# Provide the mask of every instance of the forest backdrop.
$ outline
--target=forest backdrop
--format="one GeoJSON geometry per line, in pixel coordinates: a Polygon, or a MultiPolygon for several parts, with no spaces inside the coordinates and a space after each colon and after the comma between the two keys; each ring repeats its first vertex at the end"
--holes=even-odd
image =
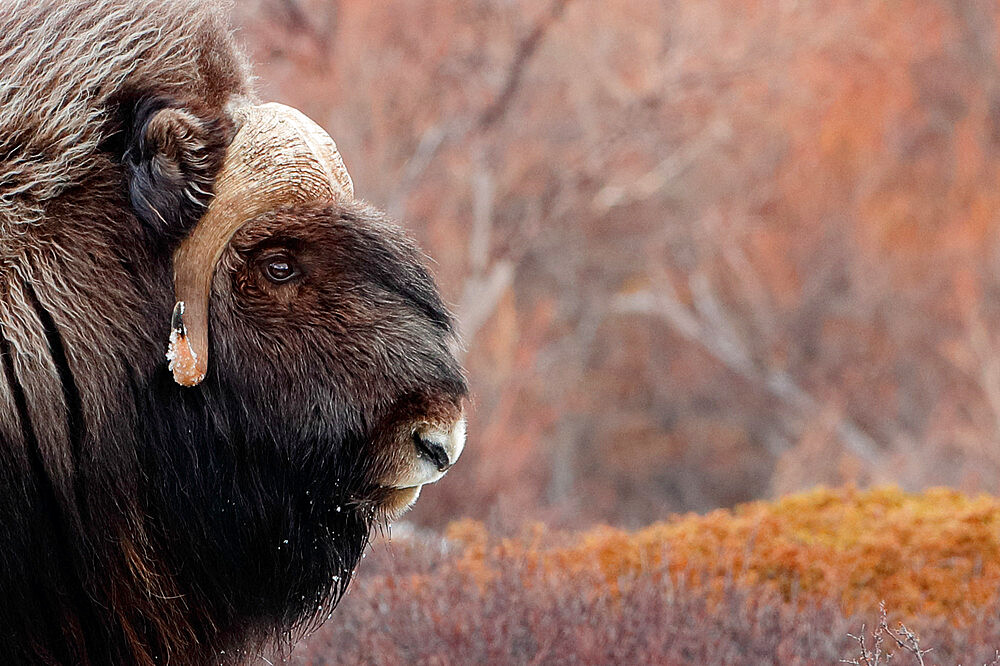
{"type": "Polygon", "coordinates": [[[473,395],[467,452],[445,479],[426,490],[389,545],[378,543],[335,617],[292,654],[292,664],[499,663],[871,663],[886,650],[916,665],[930,646],[932,663],[1000,664],[1000,502],[927,487],[944,485],[969,493],[1000,491],[1000,7],[985,0],[447,0],[237,0],[235,19],[257,70],[261,95],[302,108],[337,139],[360,196],[389,211],[420,241],[460,322],[473,395]],[[757,498],[773,501],[712,512],[757,498]],[[904,489],[853,490],[888,483],[904,489]],[[916,630],[911,643],[895,622],[916,630]]]}
{"type": "Polygon", "coordinates": [[[1000,484],[1000,77],[998,5],[982,0],[655,1],[559,0],[242,0],[234,12],[265,97],[300,107],[335,136],[361,196],[399,218],[434,260],[434,271],[461,324],[474,399],[464,460],[441,482],[427,489],[409,520],[434,528],[462,516],[510,526],[530,517],[569,527],[604,521],[635,527],[680,511],[704,511],[823,484],[894,482],[911,491],[941,484],[968,491],[996,491],[1000,484]]]}

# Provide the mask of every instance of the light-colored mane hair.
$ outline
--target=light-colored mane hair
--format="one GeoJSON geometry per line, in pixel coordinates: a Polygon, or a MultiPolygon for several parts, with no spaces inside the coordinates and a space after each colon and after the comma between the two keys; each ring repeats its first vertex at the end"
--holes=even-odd
{"type": "Polygon", "coordinates": [[[105,0],[68,4],[58,0],[0,0],[0,129],[0,240],[23,232],[19,228],[42,220],[48,203],[73,188],[87,185],[103,171],[105,158],[98,149],[118,128],[109,114],[118,94],[154,83],[159,94],[203,100],[208,106],[222,106],[234,88],[246,90],[250,74],[243,58],[231,59],[234,49],[224,17],[228,4],[211,0],[143,0],[127,3],[105,0]]]}

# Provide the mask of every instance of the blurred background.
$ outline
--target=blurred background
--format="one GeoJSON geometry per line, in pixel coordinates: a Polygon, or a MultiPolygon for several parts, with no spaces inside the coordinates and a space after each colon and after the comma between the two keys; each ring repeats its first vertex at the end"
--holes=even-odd
{"type": "Polygon", "coordinates": [[[428,488],[407,520],[430,528],[467,516],[503,526],[534,518],[570,528],[600,521],[633,527],[682,511],[702,511],[821,484],[897,483],[909,491],[942,484],[968,491],[997,491],[1000,483],[1000,76],[998,5],[980,0],[798,0],[693,2],[642,0],[239,0],[234,19],[256,69],[261,97],[297,106],[327,129],[338,143],[361,197],[391,212],[431,255],[439,285],[460,320],[474,400],[464,460],[441,482],[428,488]]]}

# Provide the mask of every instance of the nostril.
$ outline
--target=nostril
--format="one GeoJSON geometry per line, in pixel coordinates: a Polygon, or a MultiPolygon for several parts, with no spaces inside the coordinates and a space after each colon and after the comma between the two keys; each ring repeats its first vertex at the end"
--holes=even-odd
{"type": "Polygon", "coordinates": [[[436,467],[438,471],[445,471],[451,467],[451,463],[447,453],[443,445],[423,437],[417,432],[413,432],[413,440],[419,455],[425,458],[429,461],[436,467]]]}

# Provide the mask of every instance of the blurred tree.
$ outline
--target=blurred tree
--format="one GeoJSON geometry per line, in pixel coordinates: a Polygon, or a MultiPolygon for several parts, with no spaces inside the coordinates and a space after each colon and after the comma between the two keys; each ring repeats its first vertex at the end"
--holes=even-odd
{"type": "Polygon", "coordinates": [[[419,503],[413,519],[430,523],[466,514],[517,521],[530,514],[567,521],[603,519],[638,524],[680,510],[701,510],[823,482],[897,481],[911,489],[936,484],[995,490],[1000,480],[1000,246],[1000,78],[996,5],[974,0],[849,0],[693,3],[583,0],[421,0],[407,3],[247,0],[236,7],[266,96],[297,105],[328,128],[339,142],[361,195],[400,217],[437,261],[437,275],[461,319],[475,399],[467,460],[419,503]]]}

